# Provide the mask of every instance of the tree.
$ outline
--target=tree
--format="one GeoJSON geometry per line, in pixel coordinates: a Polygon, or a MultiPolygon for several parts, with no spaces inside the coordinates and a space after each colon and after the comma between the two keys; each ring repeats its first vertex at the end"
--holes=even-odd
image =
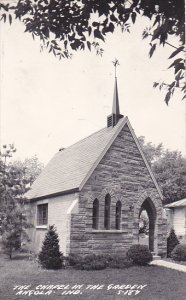
{"type": "Polygon", "coordinates": [[[0,10],[3,12],[1,18],[5,23],[8,18],[11,25],[13,15],[25,24],[25,31],[30,32],[34,38],[39,37],[42,43],[42,47],[46,48],[55,55],[60,58],[64,57],[68,58],[71,57],[71,51],[89,49],[95,48],[98,54],[102,54],[103,50],[100,45],[100,42],[104,42],[106,36],[110,33],[114,33],[116,27],[120,27],[122,31],[129,31],[130,26],[135,23],[137,18],[145,17],[149,19],[151,26],[143,30],[143,38],[150,38],[150,49],[149,56],[151,57],[156,49],[159,45],[172,47],[174,50],[169,58],[174,60],[169,67],[174,69],[174,80],[169,83],[162,82],[162,83],[155,82],[153,87],[165,88],[167,91],[164,102],[169,103],[170,98],[176,89],[181,89],[184,93],[186,88],[184,82],[184,60],[185,28],[184,23],[185,19],[184,12],[184,0],[169,0],[165,1],[159,0],[96,0],[65,0],[61,1],[57,0],[18,0],[15,5],[6,2],[0,4],[0,10]],[[177,41],[176,45],[171,44],[172,37],[176,37],[177,41]]]}
{"type": "Polygon", "coordinates": [[[41,163],[36,155],[34,155],[34,156],[30,158],[26,158],[23,162],[21,161],[15,161],[14,160],[13,165],[18,168],[22,171],[22,175],[25,179],[29,185],[30,187],[32,184],[39,175],[44,167],[43,163],[41,163]]]}
{"type": "Polygon", "coordinates": [[[59,249],[59,240],[58,235],[54,226],[54,225],[50,226],[45,236],[45,238],[43,242],[42,248],[40,252],[38,257],[41,264],[44,268],[49,269],[60,269],[62,266],[62,254],[59,249]]]}
{"type": "Polygon", "coordinates": [[[13,145],[4,145],[3,150],[0,154],[0,179],[1,177],[0,186],[1,191],[0,222],[0,232],[2,236],[2,241],[6,252],[11,259],[13,250],[18,250],[21,246],[21,238],[26,237],[26,233],[25,229],[27,224],[26,221],[26,217],[24,214],[24,207],[23,207],[25,199],[24,195],[27,190],[24,180],[21,178],[19,170],[15,168],[12,164],[7,161],[13,154],[16,150],[13,145]]]}
{"type": "MultiPolygon", "coordinates": [[[[0,233],[2,236],[2,241],[6,252],[12,259],[12,254],[14,250],[20,249],[22,240],[28,240],[28,237],[26,231],[30,225],[27,219],[24,207],[26,200],[25,194],[29,189],[34,177],[37,173],[37,169],[33,171],[32,169],[28,170],[28,168],[25,171],[25,165],[28,167],[34,162],[33,166],[34,165],[40,165],[36,157],[26,160],[22,163],[17,161],[16,162],[8,161],[16,151],[14,145],[4,145],[3,149],[0,153],[0,191],[1,195],[0,200],[0,233]]],[[[38,168],[38,173],[40,170],[38,168]]]]}
{"type": "Polygon", "coordinates": [[[29,224],[28,225],[27,219],[23,212],[23,209],[16,207],[14,207],[14,209],[7,208],[6,211],[0,213],[1,219],[1,224],[0,233],[2,233],[2,241],[5,252],[5,254],[6,252],[11,260],[14,249],[15,250],[19,250],[21,247],[21,243],[24,239],[28,241],[28,236],[26,232],[26,228],[28,228],[29,224]]]}
{"type": "Polygon", "coordinates": [[[150,143],[152,142],[145,142],[145,138],[144,136],[140,136],[138,139],[142,147],[148,161],[149,165],[152,165],[155,161],[161,157],[163,149],[163,147],[162,143],[161,143],[156,146],[157,145],[150,143]]]}
{"type": "Polygon", "coordinates": [[[177,201],[186,197],[186,159],[182,157],[181,153],[178,151],[171,151],[167,150],[163,152],[162,157],[159,158],[153,165],[152,169],[162,190],[162,191],[164,198],[164,204],[173,203],[171,202],[177,201]]]}
{"type": "Polygon", "coordinates": [[[164,200],[164,204],[166,204],[182,199],[186,197],[186,159],[182,157],[181,152],[175,151],[164,150],[162,143],[157,146],[150,143],[145,143],[144,137],[138,137],[146,157],[150,165],[163,194],[164,200]]]}

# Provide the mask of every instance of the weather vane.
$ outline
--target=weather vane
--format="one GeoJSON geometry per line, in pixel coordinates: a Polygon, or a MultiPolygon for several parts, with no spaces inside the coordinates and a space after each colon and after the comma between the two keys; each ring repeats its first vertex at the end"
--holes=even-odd
{"type": "Polygon", "coordinates": [[[116,70],[117,66],[119,66],[120,65],[118,59],[115,59],[115,61],[113,61],[113,64],[115,68],[115,78],[116,76],[116,70]]]}

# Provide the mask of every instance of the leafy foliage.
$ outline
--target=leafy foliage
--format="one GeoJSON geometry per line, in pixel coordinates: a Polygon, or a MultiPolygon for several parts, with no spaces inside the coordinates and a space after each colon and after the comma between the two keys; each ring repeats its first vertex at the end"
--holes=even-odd
{"type": "Polygon", "coordinates": [[[171,258],[176,261],[186,261],[186,244],[179,244],[177,245],[176,245],[171,254],[171,258]]]}
{"type": "Polygon", "coordinates": [[[153,165],[153,163],[161,157],[163,150],[163,144],[161,143],[158,145],[157,146],[153,144],[150,142],[145,143],[145,137],[143,136],[139,136],[141,137],[138,137],[139,142],[142,147],[145,154],[146,158],[148,161],[149,165],[153,165]]]}
{"type": "Polygon", "coordinates": [[[75,269],[86,270],[100,270],[105,269],[107,265],[107,260],[105,256],[99,255],[91,254],[83,256],[78,256],[71,254],[68,259],[69,259],[69,264],[75,268],[75,269]]]}
{"type": "Polygon", "coordinates": [[[42,266],[43,267],[47,269],[58,269],[62,268],[63,256],[59,249],[59,240],[58,235],[54,226],[54,225],[50,226],[45,236],[45,238],[43,242],[42,248],[40,252],[38,257],[39,259],[39,261],[42,266]]]}
{"type": "Polygon", "coordinates": [[[12,254],[14,250],[19,250],[21,247],[21,242],[23,239],[27,239],[27,235],[25,231],[24,230],[27,226],[26,218],[25,217],[21,212],[16,209],[16,211],[7,211],[9,212],[5,214],[7,215],[2,214],[1,219],[1,224],[2,240],[4,251],[9,257],[10,259],[12,258],[12,254]]]}
{"type": "Polygon", "coordinates": [[[143,34],[143,38],[150,38],[150,49],[149,56],[151,57],[158,45],[168,45],[174,48],[174,51],[169,58],[174,60],[170,67],[174,69],[175,80],[170,83],[154,83],[154,86],[165,87],[167,91],[164,101],[168,104],[171,96],[177,87],[185,92],[184,77],[184,56],[180,55],[184,52],[185,37],[184,32],[184,0],[170,0],[166,1],[158,0],[135,0],[131,1],[125,0],[105,0],[101,1],[95,0],[83,1],[73,0],[65,0],[61,1],[55,0],[19,0],[15,5],[11,5],[11,2],[6,4],[0,3],[1,17],[1,21],[12,23],[12,15],[19,19],[24,23],[26,32],[30,32],[34,38],[39,37],[42,43],[42,48],[46,48],[52,53],[60,58],[67,58],[71,57],[71,51],[90,49],[95,48],[98,54],[102,54],[103,50],[100,46],[100,42],[104,42],[107,35],[114,32],[117,27],[120,27],[122,31],[129,31],[130,26],[136,22],[137,18],[145,17],[149,19],[151,23],[150,27],[144,30],[143,34]],[[179,45],[175,46],[170,43],[171,37],[177,37],[179,45]],[[175,59],[178,55],[180,57],[175,59]]]}
{"type": "Polygon", "coordinates": [[[24,193],[27,191],[26,182],[21,175],[20,170],[16,168],[13,164],[7,162],[8,159],[14,154],[16,150],[13,145],[4,145],[3,149],[0,153],[0,190],[1,194],[0,203],[0,232],[5,250],[11,259],[13,250],[18,250],[21,246],[21,241],[25,238],[27,238],[26,229],[28,225],[24,211],[24,204],[25,200],[24,193]]]}
{"type": "Polygon", "coordinates": [[[21,161],[14,161],[12,165],[22,171],[22,175],[29,186],[29,188],[32,184],[40,174],[44,166],[38,159],[36,155],[30,158],[26,158],[23,162],[21,161]]]}
{"type": "Polygon", "coordinates": [[[171,254],[173,250],[179,243],[179,241],[175,233],[174,229],[171,229],[170,233],[167,239],[167,257],[171,257],[171,254]]]}
{"type": "Polygon", "coordinates": [[[69,265],[74,267],[74,268],[82,270],[99,270],[107,268],[114,268],[123,269],[133,266],[132,262],[129,258],[124,255],[108,255],[104,254],[100,255],[93,254],[82,256],[77,255],[73,254],[70,254],[68,258],[69,265]]]}
{"type": "MultiPolygon", "coordinates": [[[[27,160],[23,163],[17,161],[12,162],[10,159],[16,151],[15,146],[11,144],[9,145],[3,145],[2,149],[0,153],[0,220],[0,234],[2,235],[2,239],[5,250],[5,252],[9,255],[10,259],[14,250],[20,249],[22,241],[29,239],[26,232],[27,228],[31,226],[28,221],[24,207],[26,201],[25,194],[29,189],[34,176],[36,177],[37,172],[40,172],[40,169],[38,169],[36,164],[34,164],[34,172],[30,166],[31,166],[28,162],[33,162],[32,158],[27,160]]],[[[34,158],[34,162],[37,162],[39,164],[36,158],[34,158]]]]}
{"type": "Polygon", "coordinates": [[[164,198],[164,203],[166,204],[171,203],[175,201],[177,201],[186,197],[186,159],[182,157],[181,153],[178,151],[171,151],[167,150],[163,152],[161,157],[154,163],[152,168],[155,175],[160,186],[161,187],[164,198]]]}
{"type": "Polygon", "coordinates": [[[157,146],[150,143],[145,143],[144,137],[139,137],[139,140],[146,157],[150,165],[158,183],[162,191],[164,198],[164,204],[173,203],[171,202],[177,201],[186,197],[186,160],[179,151],[174,151],[164,150],[162,143],[157,146]]]}
{"type": "Polygon", "coordinates": [[[143,265],[144,266],[148,264],[148,263],[152,261],[152,255],[150,251],[146,245],[144,245],[136,244],[131,246],[127,253],[128,258],[132,260],[133,264],[139,265],[143,265]]]}
{"type": "Polygon", "coordinates": [[[108,260],[108,266],[109,268],[122,269],[128,268],[132,266],[133,266],[133,264],[132,260],[125,255],[119,255],[116,254],[111,256],[110,257],[108,260]]]}

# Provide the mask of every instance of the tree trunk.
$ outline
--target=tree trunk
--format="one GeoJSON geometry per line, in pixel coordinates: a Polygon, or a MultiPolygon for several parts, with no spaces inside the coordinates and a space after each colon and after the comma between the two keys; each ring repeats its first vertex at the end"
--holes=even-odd
{"type": "Polygon", "coordinates": [[[12,247],[10,247],[9,252],[9,258],[12,259],[12,247]]]}

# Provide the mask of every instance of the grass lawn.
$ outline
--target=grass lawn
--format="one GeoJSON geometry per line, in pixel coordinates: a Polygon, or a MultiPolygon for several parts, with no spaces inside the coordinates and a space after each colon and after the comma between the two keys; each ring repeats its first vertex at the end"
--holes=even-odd
{"type": "MultiPolygon", "coordinates": [[[[36,300],[47,299],[54,300],[58,299],[79,300],[118,300],[122,299],[159,300],[185,300],[186,288],[185,289],[186,273],[184,273],[161,267],[154,266],[140,267],[132,267],[128,269],[121,270],[117,269],[109,269],[98,271],[82,271],[71,269],[60,270],[56,271],[50,270],[44,270],[39,267],[36,262],[27,259],[19,256],[11,261],[4,256],[0,255],[0,300],[9,300],[32,299],[36,300]],[[50,295],[28,295],[16,294],[20,291],[12,289],[17,285],[31,285],[27,290],[36,290],[37,285],[54,285],[61,285],[60,289],[54,288],[50,295]],[[61,295],[65,291],[74,291],[82,294],[61,295]],[[96,285],[103,286],[99,289],[90,289],[86,287],[89,285],[96,285]],[[131,295],[127,295],[129,290],[131,291],[130,286],[126,287],[126,285],[135,286],[131,295]],[[75,285],[83,285],[80,290],[71,288],[75,285]],[[139,287],[140,285],[148,285],[141,289],[139,287]],[[66,289],[62,289],[63,285],[68,285],[66,289]],[[135,294],[137,289],[138,293],[136,296],[135,294]],[[112,289],[115,285],[116,289],[112,289]],[[109,285],[110,285],[110,289],[108,290],[109,285]]],[[[44,293],[51,290],[51,286],[49,290],[45,289],[44,293]]]]}

